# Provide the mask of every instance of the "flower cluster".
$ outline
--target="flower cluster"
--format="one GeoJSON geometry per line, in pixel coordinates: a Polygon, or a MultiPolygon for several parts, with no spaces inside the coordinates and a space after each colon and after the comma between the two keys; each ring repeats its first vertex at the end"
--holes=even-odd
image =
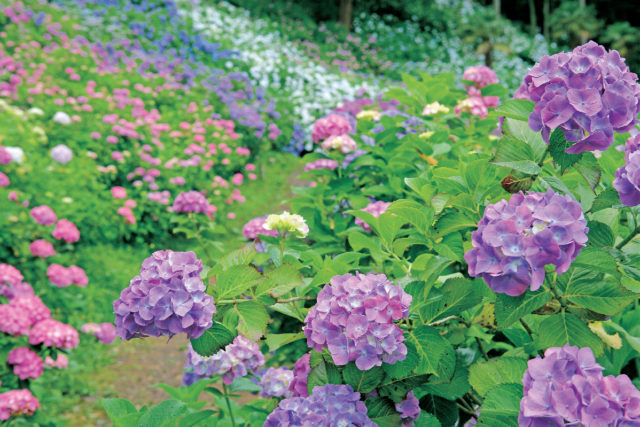
{"type": "Polygon", "coordinates": [[[498,78],[496,74],[492,69],[488,67],[483,65],[478,66],[473,66],[469,67],[464,71],[462,79],[467,82],[471,82],[475,88],[480,89],[491,84],[498,84],[498,78]]]}
{"type": "Polygon", "coordinates": [[[267,230],[271,230],[276,231],[282,235],[287,235],[291,234],[297,237],[303,238],[307,236],[309,229],[303,217],[302,216],[284,211],[282,214],[271,214],[267,217],[263,226],[267,230]]]}
{"type": "Polygon", "coordinates": [[[53,225],[57,221],[57,217],[54,211],[48,206],[44,205],[36,207],[31,209],[30,214],[35,221],[40,224],[46,226],[53,225]]]}
{"type": "MultiPolygon", "coordinates": [[[[387,202],[380,201],[376,201],[371,203],[361,210],[370,214],[377,218],[381,215],[386,212],[391,203],[387,202]]],[[[355,221],[356,225],[360,225],[365,231],[371,231],[371,227],[365,222],[361,218],[356,218],[355,221]]]]}
{"type": "Polygon", "coordinates": [[[364,274],[356,273],[356,275],[347,274],[333,277],[330,284],[325,285],[318,295],[316,304],[307,315],[303,329],[309,346],[320,352],[325,348],[329,350],[336,365],[344,365],[354,360],[359,370],[368,370],[375,366],[380,366],[383,362],[391,364],[405,359],[407,351],[402,330],[393,322],[403,318],[407,318],[412,297],[399,286],[393,285],[384,274],[364,274]]]}
{"type": "Polygon", "coordinates": [[[478,229],[472,233],[473,248],[464,255],[469,267],[469,275],[482,278],[494,291],[512,296],[522,295],[529,287],[533,291],[537,290],[543,282],[545,275],[544,265],[553,264],[558,274],[565,273],[587,242],[587,224],[582,211],[581,205],[570,197],[557,194],[550,189],[545,193],[534,192],[514,194],[509,201],[502,200],[498,203],[487,206],[483,217],[478,224],[478,229]]]}
{"type": "Polygon", "coordinates": [[[488,108],[492,108],[497,106],[499,102],[499,97],[493,96],[483,96],[480,89],[488,85],[498,83],[498,79],[495,73],[491,68],[484,66],[472,66],[465,70],[463,76],[463,80],[474,84],[465,86],[467,92],[470,97],[457,104],[455,108],[455,113],[459,114],[463,111],[467,111],[481,118],[485,118],[488,113],[488,108]]]}
{"type": "Polygon", "coordinates": [[[403,420],[403,426],[413,426],[414,421],[420,416],[420,412],[419,401],[414,395],[413,391],[410,391],[407,395],[405,400],[395,403],[395,409],[400,415],[403,420]]]}
{"type": "Polygon", "coordinates": [[[305,164],[304,171],[307,171],[319,169],[328,169],[333,170],[338,167],[338,162],[333,160],[327,159],[319,159],[312,162],[305,164]]]}
{"type": "Polygon", "coordinates": [[[289,387],[292,397],[306,397],[309,395],[307,386],[308,382],[308,376],[311,370],[310,361],[311,352],[304,354],[293,366],[294,377],[289,387]]]}
{"type": "Polygon", "coordinates": [[[519,426],[529,427],[542,424],[551,425],[564,425],[565,420],[570,425],[600,426],[619,425],[640,425],[640,392],[626,375],[604,377],[602,373],[603,367],[597,363],[591,349],[587,347],[581,348],[567,345],[563,347],[555,347],[547,349],[543,358],[539,356],[528,362],[528,368],[523,377],[524,395],[520,403],[519,426]]]}
{"type": "Polygon", "coordinates": [[[31,243],[29,247],[30,251],[32,255],[41,258],[46,258],[50,256],[55,256],[56,254],[54,247],[51,243],[43,239],[38,239],[31,243]]]}
{"type": "Polygon", "coordinates": [[[262,376],[259,384],[262,388],[259,395],[264,398],[283,397],[289,397],[291,394],[289,388],[294,378],[294,372],[285,367],[277,368],[270,367],[262,376]]]}
{"type": "Polygon", "coordinates": [[[11,265],[2,263],[0,266],[0,285],[7,284],[14,287],[20,284],[24,278],[20,271],[11,265]]]}
{"type": "Polygon", "coordinates": [[[41,300],[38,296],[32,295],[24,295],[16,295],[9,301],[9,306],[20,310],[25,313],[29,320],[29,327],[43,320],[50,318],[50,310],[41,300]]]}
{"type": "Polygon", "coordinates": [[[72,284],[83,287],[86,287],[88,283],[88,278],[83,269],[74,265],[67,268],[58,264],[51,264],[47,269],[47,275],[49,279],[55,286],[62,287],[66,287],[72,284]]]}
{"type": "Polygon", "coordinates": [[[338,135],[336,136],[331,136],[323,141],[321,144],[322,149],[326,151],[339,151],[344,154],[349,153],[356,150],[357,146],[356,142],[348,135],[338,135]]]}
{"type": "Polygon", "coordinates": [[[7,362],[11,365],[13,365],[13,371],[22,381],[28,378],[35,379],[41,376],[43,371],[43,361],[39,356],[28,347],[18,347],[11,350],[7,358],[7,362]]]}
{"type": "Polygon", "coordinates": [[[365,405],[360,399],[360,393],[356,392],[348,385],[338,385],[329,384],[322,386],[315,386],[310,397],[293,397],[282,400],[274,411],[268,416],[264,425],[266,427],[273,427],[286,425],[293,426],[348,426],[373,427],[377,425],[371,421],[367,415],[367,409],[365,405]]]}
{"type": "Polygon", "coordinates": [[[616,50],[608,51],[603,47],[592,41],[586,44],[575,48],[572,52],[545,56],[535,65],[525,77],[524,82],[515,94],[515,98],[528,99],[536,103],[535,107],[529,118],[529,126],[536,132],[542,130],[542,136],[548,143],[551,130],[557,128],[562,129],[567,141],[574,144],[567,149],[567,154],[606,149],[613,141],[614,132],[625,133],[638,122],[637,116],[640,111],[640,87],[637,83],[637,75],[631,72],[616,50]]]}
{"type": "Polygon", "coordinates": [[[72,243],[78,241],[80,237],[79,231],[75,225],[71,222],[62,218],[57,224],[52,234],[55,239],[62,240],[66,241],[68,243],[72,243]]]}
{"type": "Polygon", "coordinates": [[[258,344],[254,343],[242,336],[238,336],[222,350],[210,357],[211,367],[212,374],[220,374],[224,383],[228,385],[232,383],[235,378],[244,377],[250,372],[265,364],[264,356],[260,351],[258,344]]]}
{"type": "Polygon", "coordinates": [[[155,252],[148,258],[143,261],[139,275],[131,279],[130,285],[121,292],[120,297],[114,303],[115,322],[117,335],[126,341],[134,337],[170,335],[185,332],[189,338],[197,338],[212,325],[212,317],[216,310],[212,297],[205,293],[206,287],[201,279],[202,263],[193,252],[176,252],[169,250],[155,252]]]}
{"type": "Polygon", "coordinates": [[[209,213],[210,205],[205,196],[200,191],[190,191],[181,193],[174,199],[173,210],[178,213],[209,213]]]}
{"type": "Polygon", "coordinates": [[[28,389],[15,389],[0,394],[0,420],[7,420],[11,417],[22,415],[31,416],[40,406],[39,401],[34,397],[28,389]]]}
{"type": "Polygon", "coordinates": [[[116,331],[115,326],[111,323],[106,322],[100,324],[90,323],[84,324],[81,328],[81,332],[86,333],[93,335],[100,341],[103,343],[108,344],[112,343],[116,337],[116,331]]]}
{"type": "Polygon", "coordinates": [[[451,110],[449,108],[443,105],[436,101],[434,102],[426,105],[422,111],[422,115],[428,116],[435,115],[442,112],[443,113],[447,113],[451,110]]]}
{"type": "Polygon", "coordinates": [[[264,228],[265,222],[267,218],[266,216],[254,218],[247,222],[243,227],[242,232],[245,238],[249,240],[253,240],[257,239],[260,235],[277,236],[277,231],[264,228]]]}
{"type": "Polygon", "coordinates": [[[0,332],[15,336],[27,334],[31,324],[29,316],[26,312],[20,308],[12,306],[9,304],[0,304],[0,318],[3,320],[0,323],[0,332]]]}
{"type": "Polygon", "coordinates": [[[213,364],[211,357],[202,356],[193,349],[190,342],[187,347],[186,359],[182,381],[184,386],[188,386],[202,379],[208,378],[214,375],[213,364]]]}
{"type": "Polygon", "coordinates": [[[50,154],[52,159],[61,164],[65,164],[71,161],[73,156],[73,153],[71,149],[65,145],[61,144],[53,147],[50,154]]]}
{"type": "Polygon", "coordinates": [[[45,319],[35,324],[29,332],[29,343],[33,345],[37,345],[41,344],[47,347],[55,347],[71,349],[78,345],[79,339],[78,332],[74,328],[53,319],[45,319]]]}
{"type": "Polygon", "coordinates": [[[625,165],[618,169],[615,174],[615,178],[613,182],[613,187],[617,190],[622,204],[626,206],[635,206],[640,204],[640,133],[629,138],[625,144],[625,165]]]}
{"type": "Polygon", "coordinates": [[[323,118],[316,120],[313,126],[312,135],[312,140],[317,143],[318,142],[334,136],[346,135],[351,132],[352,126],[346,118],[339,114],[331,114],[323,118]]]}
{"type": "Polygon", "coordinates": [[[67,356],[61,353],[57,353],[57,357],[55,360],[50,356],[46,356],[46,357],[44,361],[44,366],[48,368],[66,369],[68,366],[68,360],[67,356]]]}

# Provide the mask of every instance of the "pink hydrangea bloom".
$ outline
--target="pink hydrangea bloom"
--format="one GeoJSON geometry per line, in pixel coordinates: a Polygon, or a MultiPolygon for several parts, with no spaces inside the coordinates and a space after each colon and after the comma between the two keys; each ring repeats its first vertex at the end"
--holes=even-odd
{"type": "Polygon", "coordinates": [[[26,295],[17,295],[12,298],[9,303],[10,306],[23,311],[29,319],[29,327],[42,320],[50,318],[50,311],[46,305],[41,300],[38,296],[32,295],[26,295]]]}
{"type": "Polygon", "coordinates": [[[110,344],[115,340],[116,336],[116,331],[115,326],[111,323],[106,322],[99,324],[94,323],[90,323],[84,324],[81,328],[81,332],[89,334],[94,335],[97,339],[106,344],[110,344]]]}
{"type": "MultiPolygon", "coordinates": [[[[386,212],[391,203],[387,202],[377,201],[372,203],[371,203],[361,210],[370,214],[377,218],[381,215],[386,212]]],[[[356,225],[360,225],[366,231],[371,231],[371,227],[360,218],[356,218],[355,221],[356,225]]]]}
{"type": "Polygon", "coordinates": [[[44,361],[44,366],[51,368],[66,369],[68,366],[68,360],[67,356],[61,353],[57,353],[57,359],[55,360],[52,359],[51,356],[47,356],[44,361]]]}
{"type": "Polygon", "coordinates": [[[68,269],[70,273],[72,279],[72,283],[78,286],[85,287],[88,285],[89,280],[86,274],[83,269],[75,265],[71,265],[68,269]]]}
{"type": "Polygon", "coordinates": [[[31,325],[30,319],[28,313],[23,309],[6,304],[2,304],[0,307],[0,319],[3,319],[0,323],[0,332],[15,336],[27,334],[31,325]]]}
{"type": "Polygon", "coordinates": [[[242,230],[243,234],[246,239],[251,240],[257,239],[259,234],[271,236],[277,236],[278,232],[274,230],[268,230],[264,228],[264,225],[267,217],[263,216],[252,219],[244,225],[242,230]]]}
{"type": "Polygon", "coordinates": [[[474,86],[480,89],[491,84],[498,84],[498,78],[496,74],[492,69],[488,67],[483,65],[473,66],[467,68],[463,74],[463,80],[474,82],[474,86]]]}
{"type": "Polygon", "coordinates": [[[54,211],[50,207],[46,205],[35,207],[31,209],[30,213],[33,219],[40,224],[48,226],[53,224],[57,221],[57,217],[54,211]]]}
{"type": "Polygon", "coordinates": [[[7,151],[5,147],[1,146],[0,147],[0,164],[5,165],[11,163],[12,159],[12,158],[11,154],[7,151]]]}
{"type": "Polygon", "coordinates": [[[41,344],[47,347],[56,347],[69,349],[78,346],[79,338],[77,330],[70,326],[53,319],[46,319],[35,324],[29,333],[29,343],[33,345],[41,344]]]}
{"type": "Polygon", "coordinates": [[[175,198],[173,206],[173,211],[180,213],[208,213],[209,202],[201,192],[195,191],[182,192],[175,198]]]}
{"type": "Polygon", "coordinates": [[[55,256],[56,254],[54,247],[51,243],[43,239],[39,239],[31,243],[29,247],[32,255],[38,257],[42,258],[46,258],[50,256],[55,256]]]}
{"type": "Polygon", "coordinates": [[[7,362],[11,365],[13,365],[13,371],[22,381],[28,378],[35,379],[42,375],[43,369],[43,361],[39,356],[28,347],[19,347],[11,350],[7,358],[7,362]]]}
{"type": "Polygon", "coordinates": [[[61,265],[57,264],[50,264],[47,270],[47,275],[49,279],[55,286],[62,287],[67,287],[73,283],[73,276],[71,271],[67,268],[61,265]]]}
{"type": "Polygon", "coordinates": [[[39,401],[34,397],[28,389],[17,389],[2,393],[0,393],[0,420],[7,420],[11,417],[22,415],[31,416],[40,406],[39,401]]]}
{"type": "Polygon", "coordinates": [[[123,199],[127,197],[127,194],[126,189],[120,186],[116,186],[111,188],[111,192],[113,197],[117,199],[123,199]]]}
{"type": "Polygon", "coordinates": [[[312,162],[307,163],[304,168],[304,171],[307,171],[319,169],[328,169],[333,170],[338,167],[338,162],[333,160],[327,159],[319,159],[312,162]]]}
{"type": "Polygon", "coordinates": [[[4,284],[8,284],[12,286],[16,286],[21,283],[24,278],[20,271],[14,267],[8,264],[0,264],[0,285],[4,284]]]}
{"type": "Polygon", "coordinates": [[[339,151],[345,154],[356,150],[357,146],[356,142],[352,138],[345,134],[341,135],[331,136],[324,140],[321,145],[322,149],[326,151],[339,151]]]}
{"type": "Polygon", "coordinates": [[[57,223],[55,228],[53,232],[53,237],[57,239],[63,239],[68,243],[72,243],[78,241],[80,237],[79,231],[75,225],[71,222],[67,220],[63,219],[57,223]]]}
{"type": "Polygon", "coordinates": [[[333,136],[348,134],[352,130],[351,125],[345,117],[337,114],[331,114],[323,118],[316,120],[313,127],[312,138],[315,143],[333,136]]]}
{"type": "Polygon", "coordinates": [[[0,187],[6,187],[10,185],[10,181],[9,177],[5,174],[1,172],[0,173],[0,187]]]}

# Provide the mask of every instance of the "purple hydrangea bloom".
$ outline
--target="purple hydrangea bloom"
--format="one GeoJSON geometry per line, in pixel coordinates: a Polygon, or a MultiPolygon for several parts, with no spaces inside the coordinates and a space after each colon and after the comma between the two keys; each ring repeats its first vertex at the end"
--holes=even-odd
{"type": "Polygon", "coordinates": [[[129,286],[122,291],[119,298],[114,302],[115,323],[117,335],[123,339],[128,340],[135,337],[171,335],[184,332],[190,338],[197,338],[212,325],[212,317],[216,310],[212,296],[205,293],[206,287],[200,276],[202,269],[202,261],[197,258],[194,252],[176,252],[169,250],[155,252],[141,264],[140,274],[132,279],[129,286]]]}
{"type": "Polygon", "coordinates": [[[188,343],[188,346],[186,354],[186,359],[182,381],[184,386],[188,386],[202,379],[209,378],[214,374],[213,369],[213,362],[211,361],[211,357],[202,356],[193,349],[191,343],[188,343]]]}
{"type": "MultiPolygon", "coordinates": [[[[371,214],[377,218],[381,215],[386,212],[391,203],[389,202],[377,201],[371,203],[361,210],[367,212],[371,214]]],[[[356,225],[360,225],[366,231],[371,231],[371,227],[360,218],[356,218],[355,221],[356,225]]]]}
{"type": "Polygon", "coordinates": [[[315,386],[310,397],[293,397],[282,400],[274,411],[268,416],[264,425],[266,427],[293,426],[345,426],[373,427],[377,425],[371,421],[367,415],[367,409],[365,405],[360,399],[360,393],[356,392],[348,385],[338,385],[329,384],[322,386],[315,386]]]}
{"type": "Polygon", "coordinates": [[[563,347],[554,347],[547,350],[543,358],[539,356],[528,362],[528,368],[523,377],[524,395],[520,403],[519,426],[530,427],[542,425],[626,426],[640,426],[640,393],[626,375],[604,377],[602,373],[603,367],[598,364],[590,348],[580,348],[567,344],[563,347]]]}
{"type": "Polygon", "coordinates": [[[173,210],[178,213],[209,213],[209,202],[203,194],[195,190],[181,193],[174,199],[173,210]]]}
{"type": "Polygon", "coordinates": [[[307,386],[308,380],[308,376],[311,370],[310,361],[311,351],[300,358],[294,365],[293,372],[294,370],[294,378],[291,383],[289,388],[293,397],[306,397],[309,395],[307,386]]]}
{"type": "Polygon", "coordinates": [[[268,230],[264,228],[264,226],[267,216],[263,216],[252,219],[244,225],[242,231],[245,238],[249,240],[253,240],[258,238],[260,234],[270,236],[277,236],[278,232],[274,230],[268,230]]]}
{"type": "Polygon", "coordinates": [[[613,186],[617,190],[622,204],[626,206],[635,206],[640,204],[640,133],[629,138],[625,144],[625,165],[616,171],[613,186]]]}
{"type": "Polygon", "coordinates": [[[218,374],[222,375],[223,382],[228,385],[232,383],[235,378],[246,376],[249,372],[254,371],[265,363],[264,355],[260,351],[258,344],[254,343],[242,336],[238,336],[222,350],[210,357],[211,367],[212,374],[218,374]]]}
{"type": "Polygon", "coordinates": [[[544,265],[555,264],[557,274],[565,273],[587,242],[587,222],[584,217],[581,205],[570,197],[557,194],[550,189],[545,193],[534,192],[513,194],[509,202],[504,200],[486,207],[483,217],[478,224],[478,229],[472,233],[473,248],[465,254],[471,276],[484,278],[485,282],[496,292],[513,296],[522,295],[529,287],[533,292],[542,285],[545,275],[544,265]]]}
{"type": "Polygon", "coordinates": [[[270,367],[261,378],[259,384],[262,388],[259,395],[264,398],[281,397],[289,397],[291,394],[289,388],[294,377],[294,372],[285,367],[276,368],[270,367]]]}
{"type": "Polygon", "coordinates": [[[419,401],[411,390],[407,395],[405,400],[394,404],[397,412],[398,412],[403,420],[402,427],[411,427],[414,425],[414,421],[419,417],[421,411],[419,405],[419,401]]]}
{"type": "Polygon", "coordinates": [[[65,164],[72,160],[73,154],[72,150],[65,145],[61,144],[56,146],[52,149],[50,153],[52,158],[57,162],[61,164],[65,164]]]}
{"type": "Polygon", "coordinates": [[[307,171],[319,169],[328,169],[333,170],[338,167],[338,162],[333,160],[327,159],[318,159],[305,165],[304,171],[307,171]]]}
{"type": "Polygon", "coordinates": [[[393,285],[384,274],[364,274],[356,273],[356,275],[347,274],[332,277],[331,284],[325,285],[318,295],[316,304],[307,315],[303,329],[309,346],[319,352],[327,347],[336,365],[344,365],[354,360],[359,370],[368,370],[375,366],[380,366],[383,362],[391,364],[405,359],[407,351],[404,341],[403,331],[393,322],[407,317],[412,298],[399,286],[393,285]]]}
{"type": "Polygon", "coordinates": [[[529,126],[536,132],[542,130],[542,136],[548,143],[551,131],[556,128],[561,128],[567,140],[574,144],[565,151],[576,154],[585,151],[604,150],[612,143],[614,132],[627,132],[638,122],[637,116],[640,111],[640,87],[637,83],[637,75],[631,72],[616,50],[607,51],[604,47],[591,41],[586,44],[575,48],[572,52],[545,56],[535,65],[525,77],[524,82],[515,94],[515,98],[533,100],[536,105],[529,118],[529,126]]]}

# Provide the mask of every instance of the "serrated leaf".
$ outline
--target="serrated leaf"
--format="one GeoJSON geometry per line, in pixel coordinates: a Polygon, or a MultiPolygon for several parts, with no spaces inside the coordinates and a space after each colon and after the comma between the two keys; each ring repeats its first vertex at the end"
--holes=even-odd
{"type": "Polygon", "coordinates": [[[136,413],[137,411],[136,407],[129,401],[125,399],[115,398],[111,398],[109,399],[102,399],[102,404],[108,416],[112,422],[117,425],[116,421],[120,418],[130,413],[136,413]]]}
{"type": "Polygon", "coordinates": [[[273,270],[269,271],[258,285],[256,289],[256,296],[267,294],[272,297],[276,298],[286,294],[297,287],[303,285],[304,283],[301,275],[297,268],[290,264],[286,263],[273,270]]]}
{"type": "Polygon", "coordinates": [[[486,362],[477,363],[469,367],[469,383],[481,396],[485,396],[489,391],[502,384],[521,384],[524,372],[527,368],[527,361],[523,359],[502,357],[500,358],[492,359],[486,362]]]}
{"type": "Polygon", "coordinates": [[[615,237],[610,227],[602,222],[594,221],[589,221],[588,224],[589,231],[588,234],[588,245],[596,248],[607,247],[613,247],[615,242],[615,237]]]}
{"type": "Polygon", "coordinates": [[[519,99],[511,99],[504,102],[496,111],[501,115],[505,116],[505,117],[523,121],[527,121],[529,116],[533,110],[535,105],[532,101],[519,99]]]}
{"type": "Polygon", "coordinates": [[[503,127],[507,134],[520,141],[527,143],[533,152],[534,156],[531,160],[538,161],[541,159],[548,146],[548,145],[542,138],[541,133],[532,131],[531,129],[526,121],[517,120],[506,118],[503,127]]]}
{"type": "Polygon", "coordinates": [[[305,338],[304,332],[299,332],[297,333],[268,334],[265,335],[265,340],[270,352],[275,351],[281,347],[288,344],[305,338]]]}
{"type": "Polygon", "coordinates": [[[261,278],[260,274],[255,268],[244,265],[238,265],[236,266],[232,266],[217,275],[216,289],[219,299],[233,298],[240,295],[257,283],[257,281],[261,278]]]}
{"type": "Polygon", "coordinates": [[[185,403],[175,400],[166,400],[150,408],[139,420],[139,427],[156,427],[167,421],[172,420],[184,413],[187,409],[185,403]]]}
{"type": "Polygon", "coordinates": [[[385,212],[378,218],[379,224],[379,234],[382,239],[387,245],[391,245],[393,241],[397,235],[400,229],[407,221],[405,218],[395,215],[389,212],[385,212]]]}
{"type": "Polygon", "coordinates": [[[436,329],[427,325],[423,325],[412,331],[405,332],[408,341],[414,345],[419,358],[419,362],[414,372],[417,374],[434,374],[438,375],[438,365],[444,354],[446,347],[451,345],[445,338],[441,337],[436,329]]]}
{"type": "Polygon", "coordinates": [[[637,299],[637,295],[623,289],[621,285],[616,281],[612,280],[608,280],[603,282],[583,282],[568,287],[565,291],[563,295],[575,304],[586,308],[597,313],[608,315],[614,315],[622,311],[628,305],[637,299]]]}
{"type": "Polygon", "coordinates": [[[538,330],[539,338],[539,343],[542,349],[546,349],[550,347],[561,347],[568,343],[580,347],[591,347],[596,357],[599,357],[604,351],[604,346],[601,340],[588,328],[584,322],[574,315],[566,312],[562,312],[547,317],[540,325],[538,330]]]}
{"type": "Polygon", "coordinates": [[[572,145],[569,141],[568,143],[561,128],[556,128],[551,134],[549,138],[549,151],[554,161],[561,169],[562,173],[569,167],[577,163],[583,157],[582,153],[578,154],[569,154],[564,151],[572,145]]]}
{"type": "Polygon", "coordinates": [[[602,172],[599,164],[593,153],[586,152],[582,153],[582,157],[575,166],[578,173],[582,176],[592,189],[595,189],[600,180],[602,172]]]}
{"type": "Polygon", "coordinates": [[[420,408],[427,412],[436,416],[442,426],[454,426],[458,420],[458,409],[455,402],[433,395],[425,395],[420,400],[420,408]]]}
{"type": "Polygon", "coordinates": [[[454,400],[460,398],[469,391],[470,385],[468,380],[469,376],[469,371],[461,357],[458,357],[455,366],[455,370],[451,379],[445,382],[439,381],[440,380],[433,381],[434,377],[430,378],[429,382],[420,388],[421,391],[427,394],[433,394],[450,400],[454,400]]]}
{"type": "Polygon", "coordinates": [[[208,419],[217,413],[213,410],[204,410],[198,412],[192,413],[185,416],[180,420],[177,426],[180,427],[191,427],[197,425],[203,421],[208,419]]]}
{"type": "Polygon", "coordinates": [[[313,367],[309,373],[307,381],[307,388],[310,395],[311,395],[314,387],[329,384],[342,384],[342,378],[339,371],[332,363],[328,363],[323,360],[313,367]]]}
{"type": "Polygon", "coordinates": [[[238,326],[238,331],[250,340],[255,342],[263,335],[269,320],[269,316],[264,306],[254,301],[240,303],[235,305],[234,310],[237,312],[240,322],[238,326]]]}
{"type": "Polygon", "coordinates": [[[600,249],[588,247],[583,249],[573,262],[571,266],[578,267],[582,267],[589,270],[609,274],[618,277],[620,274],[617,268],[616,260],[608,253],[600,249]]]}
{"type": "Polygon", "coordinates": [[[612,207],[621,204],[619,196],[617,192],[614,188],[609,187],[603,191],[598,194],[595,199],[590,210],[592,212],[596,212],[600,210],[612,207]]]}
{"type": "Polygon", "coordinates": [[[543,170],[535,162],[528,160],[521,160],[523,161],[499,162],[491,162],[496,165],[509,168],[527,175],[539,175],[543,170]]]}
{"type": "Polygon", "coordinates": [[[518,416],[520,409],[520,404],[523,394],[523,389],[521,384],[503,384],[489,391],[481,407],[477,425],[489,427],[512,427],[518,425],[518,416]]]}
{"type": "Polygon", "coordinates": [[[194,350],[199,354],[206,357],[211,356],[232,342],[235,336],[226,326],[218,322],[214,322],[212,326],[208,329],[199,337],[191,340],[191,344],[194,350]]]}
{"type": "Polygon", "coordinates": [[[474,281],[461,278],[448,279],[443,286],[435,293],[433,292],[429,294],[430,300],[433,294],[441,297],[427,302],[422,305],[416,304],[415,310],[412,306],[412,311],[418,311],[423,323],[429,324],[453,314],[458,314],[463,311],[475,306],[482,300],[482,296],[474,285],[474,281]]]}
{"type": "Polygon", "coordinates": [[[497,324],[499,328],[504,328],[512,324],[521,318],[547,303],[551,299],[551,295],[547,292],[543,290],[539,290],[535,292],[527,291],[526,293],[516,297],[509,296],[505,294],[500,293],[496,295],[495,314],[497,324]]]}
{"type": "Polygon", "coordinates": [[[344,382],[352,387],[354,391],[366,394],[375,389],[378,384],[382,381],[384,373],[382,367],[375,366],[368,370],[364,371],[358,369],[354,361],[347,364],[342,372],[344,382]]]}

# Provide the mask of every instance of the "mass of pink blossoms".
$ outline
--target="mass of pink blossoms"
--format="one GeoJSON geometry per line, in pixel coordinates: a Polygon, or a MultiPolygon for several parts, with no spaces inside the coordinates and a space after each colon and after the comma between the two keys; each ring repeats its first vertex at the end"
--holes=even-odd
{"type": "Polygon", "coordinates": [[[488,114],[489,108],[497,107],[499,102],[499,97],[495,96],[482,96],[481,89],[491,84],[497,84],[498,80],[497,76],[493,70],[485,66],[473,66],[465,70],[462,79],[473,84],[464,86],[469,96],[469,97],[459,103],[454,109],[456,114],[467,111],[480,118],[485,118],[488,114]]]}
{"type": "MultiPolygon", "coordinates": [[[[377,201],[371,203],[361,210],[370,214],[377,218],[384,213],[385,213],[388,208],[391,204],[390,202],[377,201]]],[[[363,220],[357,217],[356,217],[355,221],[356,225],[360,225],[365,231],[371,231],[371,227],[363,220]]]]}
{"type": "Polygon", "coordinates": [[[12,417],[23,415],[29,416],[34,414],[36,410],[40,408],[40,402],[33,396],[29,390],[25,389],[15,389],[0,394],[0,420],[7,420],[12,417]]]}
{"type": "Polygon", "coordinates": [[[22,380],[29,378],[34,379],[38,378],[43,372],[43,360],[34,352],[28,347],[18,347],[11,350],[7,358],[7,362],[12,365],[14,374],[22,380]]]}

